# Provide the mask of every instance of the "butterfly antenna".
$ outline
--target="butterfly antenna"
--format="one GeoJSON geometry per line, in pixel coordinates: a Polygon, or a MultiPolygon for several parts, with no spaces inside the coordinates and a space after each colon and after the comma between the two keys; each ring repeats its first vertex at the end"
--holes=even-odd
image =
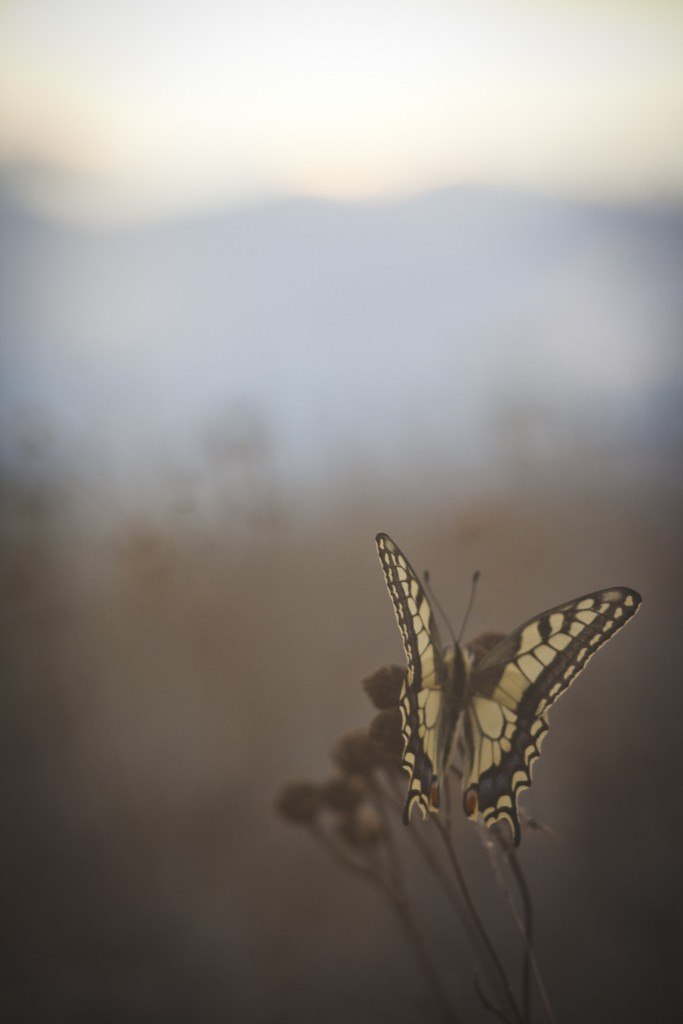
{"type": "Polygon", "coordinates": [[[477,585],[480,575],[480,571],[478,570],[474,572],[472,579],[471,589],[469,602],[467,608],[458,637],[458,643],[460,642],[471,611],[473,607],[476,594],[477,585]]]}
{"type": "Polygon", "coordinates": [[[439,612],[442,618],[446,624],[452,640],[455,646],[456,642],[457,642],[451,625],[432,589],[430,579],[430,575],[428,570],[424,570],[423,575],[425,586],[430,599],[439,612]]]}

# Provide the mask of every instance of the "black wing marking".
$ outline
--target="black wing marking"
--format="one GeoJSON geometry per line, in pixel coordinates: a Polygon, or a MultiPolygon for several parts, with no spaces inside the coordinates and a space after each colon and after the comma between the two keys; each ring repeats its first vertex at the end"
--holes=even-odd
{"type": "Polygon", "coordinates": [[[408,666],[400,698],[404,746],[403,765],[410,777],[403,819],[408,824],[413,804],[418,804],[425,818],[436,805],[438,791],[436,785],[439,770],[438,721],[441,708],[445,669],[440,638],[430,603],[418,577],[401,551],[388,535],[381,533],[376,536],[378,554],[401,633],[408,666]]]}
{"type": "Polygon", "coordinates": [[[473,695],[468,703],[463,723],[463,738],[468,757],[463,783],[465,813],[472,818],[481,813],[487,826],[506,819],[512,827],[515,845],[520,841],[517,801],[519,793],[531,784],[531,770],[548,727],[547,711],[583,669],[594,653],[636,613],[641,602],[640,594],[628,588],[613,588],[586,595],[552,609],[522,625],[486,654],[472,671],[471,680],[473,695]]]}

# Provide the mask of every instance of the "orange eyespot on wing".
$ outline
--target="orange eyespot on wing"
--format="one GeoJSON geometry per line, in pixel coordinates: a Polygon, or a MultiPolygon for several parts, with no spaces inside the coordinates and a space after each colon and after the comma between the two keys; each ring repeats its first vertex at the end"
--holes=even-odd
{"type": "Polygon", "coordinates": [[[472,786],[464,793],[464,807],[465,813],[468,817],[472,817],[476,816],[478,809],[478,804],[477,791],[476,787],[472,786]]]}
{"type": "Polygon", "coordinates": [[[437,779],[433,779],[430,791],[430,795],[429,799],[430,803],[430,808],[434,810],[438,810],[440,803],[440,799],[439,784],[437,779]]]}

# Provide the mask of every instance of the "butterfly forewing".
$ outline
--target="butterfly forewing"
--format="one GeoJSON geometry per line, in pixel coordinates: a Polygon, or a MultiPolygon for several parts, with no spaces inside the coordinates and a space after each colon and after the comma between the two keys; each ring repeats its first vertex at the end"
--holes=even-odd
{"type": "Polygon", "coordinates": [[[636,613],[642,599],[635,591],[625,588],[612,588],[584,596],[550,610],[521,626],[485,655],[471,673],[472,696],[466,707],[461,728],[467,759],[463,781],[465,811],[471,817],[481,814],[488,826],[506,818],[512,828],[516,844],[520,837],[517,804],[518,793],[530,785],[532,763],[539,757],[541,742],[548,728],[547,710],[583,669],[594,653],[636,613]]]}
{"type": "Polygon", "coordinates": [[[439,733],[438,726],[442,703],[445,669],[440,638],[430,603],[419,579],[402,552],[386,534],[377,534],[376,541],[379,557],[400,629],[408,667],[400,698],[404,746],[403,765],[409,774],[410,779],[403,820],[408,821],[413,804],[417,803],[426,818],[432,805],[433,782],[440,768],[439,733]]]}
{"type": "Polygon", "coordinates": [[[517,804],[518,794],[531,784],[531,770],[548,727],[548,709],[584,668],[594,653],[636,613],[642,598],[629,588],[609,588],[575,599],[533,618],[506,637],[487,633],[464,648],[455,643],[445,660],[429,600],[418,578],[402,552],[385,533],[376,537],[378,552],[402,636],[408,667],[400,699],[404,746],[403,765],[411,776],[404,814],[406,823],[416,802],[425,815],[438,807],[439,780],[446,767],[457,722],[457,746],[464,755],[463,791],[466,814],[473,818],[481,815],[488,827],[507,819],[517,844],[520,838],[517,804]]]}

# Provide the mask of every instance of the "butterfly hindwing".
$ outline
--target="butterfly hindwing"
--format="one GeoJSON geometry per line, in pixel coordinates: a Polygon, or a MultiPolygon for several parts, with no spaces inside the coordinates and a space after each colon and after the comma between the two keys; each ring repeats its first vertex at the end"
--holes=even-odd
{"type": "Polygon", "coordinates": [[[629,588],[612,588],[584,596],[550,610],[522,625],[486,654],[471,672],[472,695],[464,712],[462,734],[468,757],[463,782],[465,812],[472,818],[480,813],[488,826],[506,819],[512,827],[515,843],[519,843],[520,833],[517,809],[518,793],[530,785],[532,764],[539,756],[541,743],[548,728],[547,710],[583,669],[597,649],[614,635],[637,611],[642,598],[629,588]]]}
{"type": "Polygon", "coordinates": [[[517,806],[518,794],[531,784],[531,770],[548,727],[548,710],[590,660],[593,654],[636,613],[642,598],[629,588],[610,588],[577,598],[531,619],[509,635],[485,634],[463,648],[457,643],[443,652],[431,605],[419,579],[400,549],[385,533],[376,537],[379,556],[402,636],[408,666],[400,698],[404,747],[403,764],[410,778],[403,820],[407,823],[416,802],[425,816],[438,808],[440,776],[445,772],[457,724],[457,745],[464,757],[463,789],[465,812],[471,819],[481,815],[488,827],[507,819],[516,844],[521,840],[517,806]]]}
{"type": "Polygon", "coordinates": [[[433,782],[440,768],[439,733],[438,726],[442,703],[445,669],[439,633],[429,601],[420,580],[401,551],[386,534],[378,534],[376,540],[379,557],[402,637],[408,667],[400,698],[404,747],[403,766],[409,774],[410,779],[403,820],[408,821],[413,804],[417,803],[426,818],[433,804],[433,782]]]}

